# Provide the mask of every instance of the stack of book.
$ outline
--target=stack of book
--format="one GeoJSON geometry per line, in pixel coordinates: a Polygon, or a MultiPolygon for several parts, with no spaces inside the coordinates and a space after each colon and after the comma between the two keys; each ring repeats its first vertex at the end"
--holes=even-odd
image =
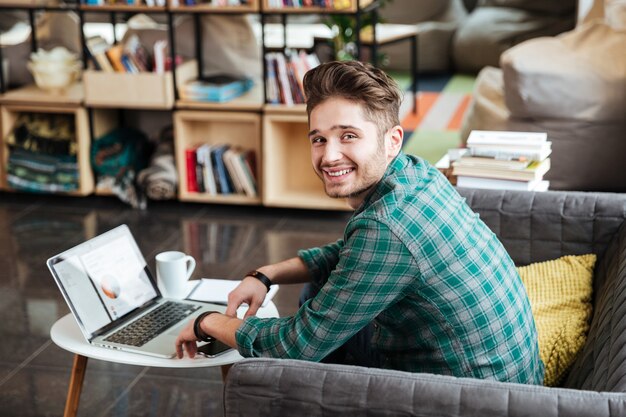
{"type": "Polygon", "coordinates": [[[243,77],[237,77],[226,74],[218,74],[201,79],[188,82],[180,89],[181,98],[190,100],[216,102],[220,103],[229,101],[237,97],[242,95],[252,88],[253,82],[251,79],[243,77]]]}
{"type": "Polygon", "coordinates": [[[187,188],[189,192],[207,193],[212,195],[225,194],[239,194],[253,197],[257,197],[257,185],[255,155],[252,150],[241,150],[225,144],[215,145],[204,144],[196,148],[186,149],[187,188]]]}
{"type": "Polygon", "coordinates": [[[320,64],[319,60],[314,53],[308,55],[305,51],[296,52],[292,50],[287,50],[285,54],[279,53],[269,53],[265,55],[266,65],[266,90],[268,104],[280,104],[291,105],[304,103],[305,99],[302,81],[305,73],[320,64]]]}
{"type": "Polygon", "coordinates": [[[550,167],[551,142],[547,140],[547,134],[535,132],[474,131],[472,131],[467,141],[467,147],[452,164],[453,168],[452,174],[456,177],[458,187],[544,191],[549,188],[549,182],[542,179],[550,167]]]}

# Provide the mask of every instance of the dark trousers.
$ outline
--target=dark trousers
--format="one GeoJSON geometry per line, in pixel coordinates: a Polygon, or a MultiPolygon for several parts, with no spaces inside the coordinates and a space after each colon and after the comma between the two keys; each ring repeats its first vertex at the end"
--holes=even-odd
{"type": "MultiPolygon", "coordinates": [[[[326,363],[344,364],[368,367],[380,367],[380,359],[378,354],[371,344],[374,328],[373,323],[370,323],[354,335],[341,346],[324,358],[321,362],[326,363]]],[[[303,289],[300,296],[300,306],[305,302],[315,296],[319,290],[314,284],[306,284],[303,289]]]]}

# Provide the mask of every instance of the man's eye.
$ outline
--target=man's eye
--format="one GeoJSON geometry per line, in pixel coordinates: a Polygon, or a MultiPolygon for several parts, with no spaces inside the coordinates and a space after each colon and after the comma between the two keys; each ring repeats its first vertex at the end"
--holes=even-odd
{"type": "Polygon", "coordinates": [[[348,140],[352,139],[356,139],[357,137],[356,135],[349,133],[343,136],[344,139],[348,139],[348,140]]]}
{"type": "Polygon", "coordinates": [[[324,142],[324,138],[320,137],[315,137],[311,139],[311,143],[313,144],[317,144],[322,143],[324,142]]]}

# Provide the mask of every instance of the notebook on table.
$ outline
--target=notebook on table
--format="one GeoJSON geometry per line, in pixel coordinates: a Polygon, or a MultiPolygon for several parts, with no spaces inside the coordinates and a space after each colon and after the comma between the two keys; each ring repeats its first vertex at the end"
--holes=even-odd
{"type": "Polygon", "coordinates": [[[205,311],[224,311],[226,307],[186,300],[175,300],[163,298],[134,238],[126,225],[122,225],[48,259],[47,264],[86,340],[93,345],[118,350],[168,358],[175,355],[174,340],[188,321],[205,311]]]}

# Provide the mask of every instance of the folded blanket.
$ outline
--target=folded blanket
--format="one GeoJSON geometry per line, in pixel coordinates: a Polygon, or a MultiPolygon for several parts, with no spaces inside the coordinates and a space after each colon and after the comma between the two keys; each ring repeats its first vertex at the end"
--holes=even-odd
{"type": "Polygon", "coordinates": [[[143,189],[148,198],[155,200],[175,199],[178,182],[178,176],[175,164],[174,155],[173,139],[171,129],[168,129],[162,133],[160,141],[151,159],[149,166],[140,172],[137,178],[138,185],[143,189]]]}

